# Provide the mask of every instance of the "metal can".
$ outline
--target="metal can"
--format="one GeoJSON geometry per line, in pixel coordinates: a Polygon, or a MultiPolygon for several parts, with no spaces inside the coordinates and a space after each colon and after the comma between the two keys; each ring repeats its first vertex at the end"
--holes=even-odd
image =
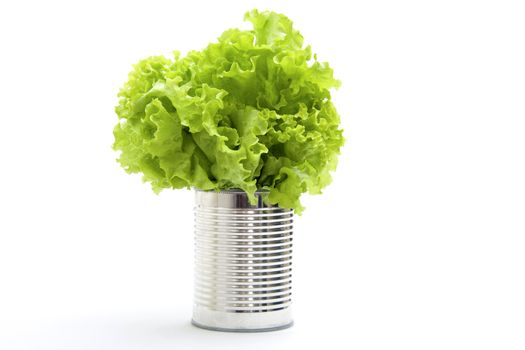
{"type": "Polygon", "coordinates": [[[266,204],[264,199],[268,192],[259,190],[256,194],[257,204],[250,204],[246,193],[240,190],[210,191],[195,190],[195,277],[193,314],[192,323],[199,327],[213,330],[245,332],[256,332],[283,329],[289,327],[293,324],[291,312],[293,210],[266,204]]]}

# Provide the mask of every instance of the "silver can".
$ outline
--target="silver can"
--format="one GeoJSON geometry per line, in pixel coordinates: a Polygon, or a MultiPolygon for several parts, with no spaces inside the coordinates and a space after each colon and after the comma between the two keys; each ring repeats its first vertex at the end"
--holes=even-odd
{"type": "Polygon", "coordinates": [[[224,331],[253,332],[276,330],[289,327],[293,324],[291,312],[292,252],[293,210],[265,204],[263,198],[269,194],[263,191],[257,192],[257,204],[253,205],[249,203],[246,193],[239,190],[230,190],[218,192],[196,190],[195,223],[195,278],[193,316],[192,323],[201,328],[224,331]]]}

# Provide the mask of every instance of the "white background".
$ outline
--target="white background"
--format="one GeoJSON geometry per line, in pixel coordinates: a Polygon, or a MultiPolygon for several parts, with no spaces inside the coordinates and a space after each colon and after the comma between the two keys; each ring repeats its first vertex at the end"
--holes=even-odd
{"type": "Polygon", "coordinates": [[[305,349],[524,349],[525,341],[525,11],[519,1],[170,1],[132,2],[7,1],[0,3],[0,349],[305,349]],[[243,12],[255,7],[287,13],[321,59],[329,61],[344,86],[334,94],[348,140],[332,185],[320,196],[303,198],[308,210],[297,221],[295,233],[294,290],[295,326],[289,330],[262,334],[235,334],[204,331],[191,326],[193,242],[193,194],[189,191],[166,191],[157,197],[137,176],[128,176],[115,161],[116,154],[111,150],[116,95],[133,63],[146,56],[202,48],[228,28],[243,26],[243,12]]]}

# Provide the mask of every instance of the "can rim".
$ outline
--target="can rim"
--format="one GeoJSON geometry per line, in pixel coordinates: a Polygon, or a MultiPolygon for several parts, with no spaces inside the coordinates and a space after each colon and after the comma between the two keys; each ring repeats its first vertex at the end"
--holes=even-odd
{"type": "MultiPolygon", "coordinates": [[[[246,194],[246,191],[238,188],[224,189],[218,190],[212,189],[214,190],[204,190],[196,188],[194,188],[195,191],[209,193],[242,193],[246,194]]],[[[256,189],[258,190],[254,193],[257,194],[266,194],[270,192],[268,189],[256,189]]]]}

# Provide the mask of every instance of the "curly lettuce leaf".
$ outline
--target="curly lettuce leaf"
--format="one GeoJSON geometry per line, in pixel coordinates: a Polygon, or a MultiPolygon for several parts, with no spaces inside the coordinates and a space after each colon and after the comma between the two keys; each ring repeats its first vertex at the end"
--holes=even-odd
{"type": "Polygon", "coordinates": [[[114,149],[121,151],[118,161],[128,173],[143,173],[143,179],[151,183],[153,190],[158,192],[166,188],[196,188],[204,190],[243,189],[254,202],[256,190],[269,190],[267,201],[285,208],[294,208],[299,215],[303,209],[300,202],[301,193],[318,194],[331,180],[330,172],[336,169],[339,150],[344,143],[339,116],[331,101],[330,89],[340,85],[328,63],[318,62],[308,46],[304,47],[302,36],[287,17],[276,13],[253,10],[244,17],[253,24],[253,30],[230,29],[224,32],[216,42],[199,51],[192,51],[182,58],[176,52],[172,59],[159,56],[147,58],[137,63],[119,94],[119,103],[115,110],[120,120],[114,130],[114,149]]]}

